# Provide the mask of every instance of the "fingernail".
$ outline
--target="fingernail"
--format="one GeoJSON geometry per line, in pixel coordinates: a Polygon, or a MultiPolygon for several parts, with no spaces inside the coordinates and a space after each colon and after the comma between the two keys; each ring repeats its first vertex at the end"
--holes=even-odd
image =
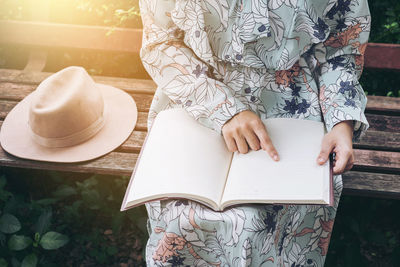
{"type": "Polygon", "coordinates": [[[324,162],[324,159],[321,157],[319,157],[318,160],[320,163],[324,162]]]}
{"type": "Polygon", "coordinates": [[[278,161],[279,159],[278,155],[275,154],[273,157],[275,161],[278,161]]]}

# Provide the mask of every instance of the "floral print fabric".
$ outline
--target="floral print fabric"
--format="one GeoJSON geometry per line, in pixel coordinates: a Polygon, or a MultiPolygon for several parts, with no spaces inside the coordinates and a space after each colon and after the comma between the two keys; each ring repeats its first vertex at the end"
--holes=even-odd
{"type": "MultiPolygon", "coordinates": [[[[140,55],[144,66],[158,86],[150,107],[148,122],[149,129],[157,113],[164,109],[184,107],[193,118],[203,125],[221,133],[222,125],[242,110],[251,110],[262,118],[285,117],[323,121],[328,132],[338,123],[345,120],[354,120],[353,141],[358,141],[369,126],[364,114],[367,99],[358,80],[362,71],[364,53],[370,30],[370,16],[367,0],[221,0],[139,0],[143,24],[143,40],[140,55]]],[[[312,205],[241,205],[218,213],[195,202],[183,200],[155,201],[146,204],[149,216],[148,228],[150,236],[146,249],[146,261],[149,266],[323,266],[342,188],[342,175],[334,175],[335,205],[331,207],[312,205]]]]}

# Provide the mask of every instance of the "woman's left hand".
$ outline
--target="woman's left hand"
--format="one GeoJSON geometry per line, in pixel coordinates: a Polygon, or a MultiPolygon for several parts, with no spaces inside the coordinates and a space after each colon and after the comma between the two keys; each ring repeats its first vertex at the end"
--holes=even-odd
{"type": "Polygon", "coordinates": [[[329,155],[333,150],[336,154],[335,160],[333,166],[333,174],[337,175],[349,170],[353,167],[354,161],[354,157],[352,145],[353,129],[353,121],[347,120],[339,123],[335,125],[329,133],[325,134],[322,141],[321,150],[319,155],[317,159],[317,163],[321,165],[325,163],[329,159],[329,155]]]}

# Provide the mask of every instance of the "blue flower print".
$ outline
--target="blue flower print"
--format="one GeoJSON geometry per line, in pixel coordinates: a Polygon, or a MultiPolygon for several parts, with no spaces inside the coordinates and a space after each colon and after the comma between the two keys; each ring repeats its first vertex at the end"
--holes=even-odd
{"type": "Polygon", "coordinates": [[[345,24],[345,20],[344,18],[340,18],[336,20],[337,22],[336,29],[340,31],[343,31],[346,27],[347,29],[347,25],[345,24]]]}
{"type": "Polygon", "coordinates": [[[285,100],[286,105],[283,109],[287,111],[289,111],[290,114],[295,114],[296,112],[297,109],[298,111],[298,106],[294,97],[291,101],[285,100]]]}
{"type": "Polygon", "coordinates": [[[276,220],[276,214],[274,213],[267,212],[266,216],[263,220],[264,224],[265,224],[265,228],[267,232],[267,233],[271,233],[275,231],[277,221],[276,220]]]}
{"type": "Polygon", "coordinates": [[[291,83],[289,86],[292,90],[292,96],[298,96],[298,97],[300,96],[299,93],[301,89],[301,87],[296,85],[295,83],[291,83]]]}
{"type": "Polygon", "coordinates": [[[334,15],[338,12],[337,7],[336,5],[334,6],[328,11],[327,16],[329,19],[333,19],[334,15]]]}
{"type": "Polygon", "coordinates": [[[260,32],[264,32],[266,30],[266,26],[264,25],[262,25],[258,27],[258,31],[260,32]]]}
{"type": "Polygon", "coordinates": [[[338,0],[338,2],[328,11],[327,16],[329,19],[333,19],[334,15],[338,13],[339,12],[344,15],[347,11],[350,11],[350,1],[352,0],[338,0]]]}
{"type": "Polygon", "coordinates": [[[346,98],[346,100],[344,104],[346,106],[351,106],[355,108],[356,108],[356,105],[354,100],[349,98],[346,98]]]}
{"type": "Polygon", "coordinates": [[[172,256],[172,258],[166,262],[173,264],[170,266],[182,266],[184,263],[183,262],[185,258],[186,257],[172,256]]]}
{"type": "Polygon", "coordinates": [[[342,13],[344,16],[345,12],[350,11],[350,4],[351,0],[338,0],[337,5],[337,7],[336,7],[338,11],[342,13]]]}
{"type": "Polygon", "coordinates": [[[345,58],[341,56],[337,56],[339,57],[335,57],[331,59],[327,60],[329,64],[334,65],[332,66],[333,70],[336,70],[337,67],[345,67],[345,63],[342,61],[345,61],[345,58]]]}
{"type": "Polygon", "coordinates": [[[326,35],[325,32],[328,28],[328,25],[320,18],[318,18],[318,22],[313,26],[314,31],[315,30],[313,35],[320,40],[324,40],[326,35]]]}
{"type": "Polygon", "coordinates": [[[339,91],[341,94],[345,94],[346,91],[349,91],[351,94],[352,98],[354,98],[357,92],[356,91],[352,82],[348,81],[345,82],[343,81],[340,82],[340,87],[339,91]]]}
{"type": "Polygon", "coordinates": [[[243,56],[241,54],[237,54],[236,57],[237,60],[241,60],[243,56]]]}
{"type": "Polygon", "coordinates": [[[307,107],[308,109],[311,105],[310,103],[306,103],[308,102],[304,99],[302,99],[302,102],[298,104],[298,114],[302,113],[306,113],[307,111],[307,107]]]}

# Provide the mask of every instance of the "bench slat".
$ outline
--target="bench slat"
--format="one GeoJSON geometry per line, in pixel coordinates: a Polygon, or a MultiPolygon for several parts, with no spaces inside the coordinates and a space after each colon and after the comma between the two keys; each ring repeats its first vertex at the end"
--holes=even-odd
{"type": "Polygon", "coordinates": [[[394,97],[378,96],[374,96],[370,95],[368,96],[367,97],[367,105],[366,110],[368,111],[372,111],[387,112],[399,114],[400,112],[400,97],[394,97]]]}
{"type": "Polygon", "coordinates": [[[399,176],[398,174],[391,174],[373,173],[357,171],[350,171],[342,174],[343,180],[343,194],[350,195],[355,195],[373,197],[379,197],[400,199],[400,183],[398,182],[399,176]]]}
{"type": "Polygon", "coordinates": [[[55,163],[34,161],[15,157],[9,154],[2,149],[0,149],[0,166],[33,169],[37,169],[63,171],[99,174],[122,175],[130,176],[137,160],[138,154],[130,153],[112,152],[97,159],[85,162],[75,163],[55,163]]]}
{"type": "Polygon", "coordinates": [[[356,160],[354,164],[354,170],[360,170],[364,171],[368,170],[377,172],[380,171],[396,173],[400,174],[400,152],[384,151],[364,150],[358,149],[354,149],[354,155],[356,160]]]}
{"type": "MultiPolygon", "coordinates": [[[[124,90],[128,92],[140,93],[149,94],[154,94],[156,88],[156,84],[152,80],[146,79],[122,78],[117,77],[97,76],[93,75],[92,77],[96,82],[110,85],[124,90]]],[[[16,84],[27,84],[38,85],[42,81],[53,73],[47,72],[24,72],[20,70],[8,69],[0,69],[0,82],[8,82],[16,84]]]]}
{"type": "Polygon", "coordinates": [[[398,44],[371,43],[370,42],[367,46],[365,54],[365,66],[369,68],[386,69],[393,69],[400,70],[400,45],[398,44]]]}
{"type": "MultiPolygon", "coordinates": [[[[52,163],[42,162],[20,159],[7,154],[0,148],[0,165],[10,167],[26,168],[76,172],[98,174],[121,175],[130,177],[137,160],[137,154],[128,153],[112,152],[96,160],[72,164],[52,163]]],[[[363,195],[371,195],[381,197],[400,198],[400,183],[398,183],[398,175],[362,172],[358,171],[350,171],[343,174],[344,194],[363,195]]]]}
{"type": "MultiPolygon", "coordinates": [[[[14,106],[28,94],[32,92],[35,89],[31,89],[32,85],[24,85],[20,93],[19,92],[20,90],[15,88],[11,90],[11,86],[7,88],[8,83],[0,83],[0,97],[1,95],[0,104],[7,103],[4,109],[0,107],[0,112],[14,106]]],[[[134,100],[137,106],[138,111],[148,112],[153,96],[148,94],[142,94],[130,93],[134,100]]]]}
{"type": "Polygon", "coordinates": [[[360,142],[355,142],[353,145],[354,148],[368,149],[377,150],[382,150],[395,151],[400,152],[400,132],[396,133],[372,130],[368,129],[365,135],[361,138],[360,142]]]}
{"type": "Polygon", "coordinates": [[[370,127],[367,131],[371,130],[388,132],[393,133],[399,133],[400,131],[400,116],[390,116],[373,114],[365,113],[366,117],[368,122],[369,122],[370,127]]]}

